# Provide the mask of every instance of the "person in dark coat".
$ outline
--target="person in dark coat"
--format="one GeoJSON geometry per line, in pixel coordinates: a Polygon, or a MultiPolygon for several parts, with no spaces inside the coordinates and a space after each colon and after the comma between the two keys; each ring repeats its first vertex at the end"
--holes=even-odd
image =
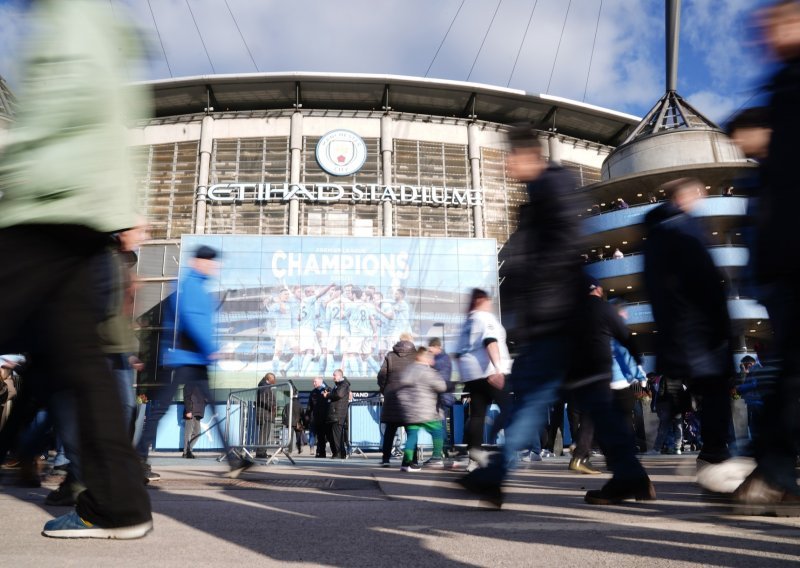
{"type": "Polygon", "coordinates": [[[410,333],[402,333],[398,342],[386,356],[377,377],[379,389],[384,398],[381,414],[381,423],[385,425],[382,446],[382,458],[381,465],[389,468],[394,439],[398,429],[403,426],[403,420],[397,399],[392,390],[388,387],[400,377],[403,371],[415,361],[416,349],[412,341],[413,337],[410,333]]]}
{"type": "Polygon", "coordinates": [[[267,458],[267,453],[266,446],[270,444],[270,438],[272,426],[275,418],[276,406],[275,390],[271,387],[276,383],[276,377],[274,373],[268,372],[262,378],[257,385],[258,389],[256,401],[256,420],[258,427],[258,447],[256,453],[256,457],[263,458],[267,458]]]}
{"type": "Polygon", "coordinates": [[[338,369],[333,372],[334,382],[334,388],[322,394],[329,402],[326,422],[327,426],[328,440],[334,457],[346,460],[347,454],[345,436],[347,417],[350,398],[350,382],[344,377],[342,369],[338,369]]]}
{"type": "Polygon", "coordinates": [[[763,421],[757,428],[753,446],[757,467],[733,495],[740,513],[800,516],[800,490],[797,483],[796,458],[800,427],[800,297],[797,291],[800,274],[800,266],[795,255],[800,245],[796,219],[800,206],[800,194],[798,190],[797,151],[800,120],[800,2],[783,0],[761,13],[764,42],[781,63],[770,84],[771,95],[768,106],[768,122],[772,132],[766,159],[763,164],[763,186],[759,192],[759,203],[755,221],[754,274],[759,290],[759,299],[767,308],[774,333],[773,348],[762,359],[766,366],[776,369],[769,378],[759,379],[759,388],[763,390],[763,421]]]}
{"type": "MultiPolygon", "coordinates": [[[[655,491],[646,472],[636,457],[635,441],[630,412],[625,412],[620,404],[615,404],[610,384],[612,373],[612,352],[610,344],[612,338],[627,350],[640,366],[643,360],[632,340],[631,333],[622,318],[614,307],[603,299],[603,290],[599,282],[594,277],[586,277],[587,294],[580,307],[580,318],[575,324],[574,342],[575,355],[564,387],[572,392],[573,398],[579,409],[588,414],[594,426],[594,433],[613,476],[601,489],[588,491],[584,499],[589,503],[602,505],[618,503],[627,499],[652,500],[656,498],[655,491]]],[[[570,464],[570,469],[586,473],[592,473],[597,470],[580,468],[589,457],[584,455],[579,462],[570,464]]]]}
{"type": "Polygon", "coordinates": [[[199,437],[201,429],[201,421],[204,415],[205,407],[208,401],[206,400],[203,389],[192,380],[184,386],[184,444],[182,457],[189,459],[195,458],[192,450],[199,437]]]}
{"type": "Polygon", "coordinates": [[[708,251],[700,222],[689,213],[705,195],[705,186],[698,179],[682,178],[666,184],[662,189],[668,200],[648,213],[645,219],[647,238],[644,248],[644,279],[652,305],[653,315],[659,332],[655,337],[656,364],[659,371],[670,380],[683,382],[698,402],[704,443],[697,465],[717,464],[731,458],[727,445],[729,423],[731,419],[729,386],[733,372],[732,335],[723,276],[714,264],[708,251]]]}
{"type": "Polygon", "coordinates": [[[321,377],[315,377],[313,381],[313,389],[310,394],[309,401],[308,412],[310,416],[310,422],[309,429],[314,433],[316,446],[315,458],[326,458],[327,428],[327,418],[329,402],[324,393],[328,390],[321,377]]]}
{"type": "MultiPolygon", "coordinates": [[[[464,487],[497,506],[502,506],[501,485],[508,472],[508,464],[514,462],[518,451],[532,447],[534,437],[539,436],[549,407],[556,399],[571,357],[570,335],[576,309],[583,297],[583,276],[580,254],[583,249],[579,213],[586,210],[575,191],[575,180],[569,172],[555,164],[548,164],[543,155],[539,134],[530,124],[516,126],[508,133],[512,148],[506,159],[509,175],[527,184],[529,202],[521,207],[518,227],[499,255],[502,284],[500,291],[504,327],[508,333],[508,341],[516,355],[509,380],[515,399],[505,437],[503,455],[494,456],[488,467],[475,470],[459,481],[464,487]]],[[[498,388],[503,388],[506,379],[498,380],[498,388]]]]}

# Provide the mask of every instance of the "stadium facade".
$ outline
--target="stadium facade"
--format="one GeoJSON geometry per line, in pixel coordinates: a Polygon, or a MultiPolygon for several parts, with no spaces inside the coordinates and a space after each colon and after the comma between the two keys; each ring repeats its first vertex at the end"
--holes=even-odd
{"type": "MultiPolygon", "coordinates": [[[[506,174],[504,160],[507,149],[505,134],[511,124],[528,120],[540,130],[546,156],[574,172],[580,186],[600,182],[603,160],[634,130],[638,117],[559,98],[484,85],[398,76],[291,73],[196,77],[152,82],[156,116],[132,129],[133,147],[146,168],[141,183],[142,210],[151,225],[152,239],[141,250],[135,311],[153,361],[158,355],[157,331],[160,320],[160,303],[172,289],[181,261],[181,238],[204,241],[231,250],[219,290],[223,359],[216,374],[215,387],[223,389],[253,385],[266,370],[277,370],[305,384],[314,374],[327,373],[323,326],[319,324],[310,362],[298,334],[295,345],[277,350],[278,329],[287,323],[268,315],[288,289],[294,310],[332,281],[340,288],[356,288],[385,314],[408,303],[408,325],[384,320],[391,332],[381,330],[373,352],[347,371],[358,385],[374,390],[375,363],[404,326],[418,337],[442,333],[452,349],[470,286],[480,285],[498,293],[496,253],[515,228],[519,205],[526,200],[525,188],[506,174]],[[383,272],[381,278],[357,270],[361,262],[396,262],[399,254],[411,268],[405,279],[383,272]]],[[[334,361],[348,364],[339,351],[334,361]]]]}

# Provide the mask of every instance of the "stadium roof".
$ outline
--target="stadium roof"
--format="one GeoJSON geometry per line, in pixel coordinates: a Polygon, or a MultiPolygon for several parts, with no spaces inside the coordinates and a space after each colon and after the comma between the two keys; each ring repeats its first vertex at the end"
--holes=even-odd
{"type": "Polygon", "coordinates": [[[316,73],[260,73],[248,74],[198,76],[146,82],[154,91],[156,117],[203,113],[209,105],[217,112],[291,109],[298,103],[304,109],[355,110],[390,111],[480,120],[508,124],[530,120],[540,130],[555,129],[557,133],[610,146],[616,146],[624,141],[639,121],[638,117],[563,98],[482,84],[391,75],[316,73]]]}

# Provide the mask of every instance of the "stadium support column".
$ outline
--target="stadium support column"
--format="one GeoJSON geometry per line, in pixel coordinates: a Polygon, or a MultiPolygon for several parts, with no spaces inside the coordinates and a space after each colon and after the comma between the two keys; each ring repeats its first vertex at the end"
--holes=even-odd
{"type": "Polygon", "coordinates": [[[561,161],[561,142],[558,138],[556,134],[551,134],[548,138],[549,162],[551,163],[560,165],[561,161]]]}
{"type": "MultiPolygon", "coordinates": [[[[382,185],[387,186],[392,184],[392,163],[393,141],[393,121],[388,113],[381,116],[381,148],[380,146],[382,161],[382,185]]],[[[382,203],[383,230],[382,235],[389,237],[393,235],[393,215],[392,204],[389,200],[382,203]]]]}
{"type": "Polygon", "coordinates": [[[482,204],[483,196],[481,185],[480,158],[480,130],[478,126],[475,122],[471,122],[468,126],[468,155],[470,166],[472,189],[478,191],[481,196],[481,201],[473,206],[473,214],[474,232],[475,238],[484,238],[483,208],[482,204]]]}
{"type": "MultiPolygon", "coordinates": [[[[301,112],[294,112],[291,117],[290,138],[290,149],[291,153],[290,164],[290,185],[300,184],[300,172],[303,135],[303,118],[301,112]]],[[[289,235],[299,235],[299,201],[296,197],[289,200],[289,224],[288,229],[289,235]]]]}
{"type": "Polygon", "coordinates": [[[202,119],[199,148],[199,166],[198,187],[196,197],[197,203],[194,230],[194,234],[201,234],[205,233],[205,228],[207,205],[207,195],[209,183],[211,153],[213,144],[213,134],[214,120],[212,116],[207,115],[202,119]]]}

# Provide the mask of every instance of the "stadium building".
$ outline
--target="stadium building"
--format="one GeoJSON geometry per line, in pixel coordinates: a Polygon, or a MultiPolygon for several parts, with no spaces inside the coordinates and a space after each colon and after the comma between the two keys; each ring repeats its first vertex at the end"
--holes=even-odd
{"type": "MultiPolygon", "coordinates": [[[[573,171],[580,186],[601,182],[602,163],[639,123],[637,117],[561,98],[484,85],[397,76],[294,73],[197,77],[152,82],[156,115],[132,130],[134,149],[146,167],[141,186],[142,210],[151,224],[152,240],[141,250],[135,313],[145,332],[158,330],[161,302],[172,289],[181,263],[181,238],[228,248],[220,291],[220,333],[224,351],[215,386],[221,389],[252,386],[265,371],[274,370],[306,382],[315,374],[327,374],[322,326],[317,325],[317,342],[310,363],[299,341],[281,350],[280,361],[275,363],[277,330],[290,324],[268,315],[288,289],[287,309],[297,309],[331,282],[342,288],[353,285],[386,315],[401,300],[408,304],[407,323],[384,319],[373,356],[365,354],[347,373],[361,388],[374,390],[375,365],[403,327],[418,337],[443,334],[451,350],[470,287],[480,285],[498,293],[496,254],[515,227],[519,205],[527,198],[523,186],[508,178],[503,160],[507,151],[505,133],[511,124],[527,121],[539,127],[546,156],[573,171]],[[408,264],[404,278],[396,263],[408,264]]],[[[143,333],[153,361],[158,359],[156,335],[143,333]]],[[[327,291],[319,303],[327,302],[333,292],[327,291]]]]}

